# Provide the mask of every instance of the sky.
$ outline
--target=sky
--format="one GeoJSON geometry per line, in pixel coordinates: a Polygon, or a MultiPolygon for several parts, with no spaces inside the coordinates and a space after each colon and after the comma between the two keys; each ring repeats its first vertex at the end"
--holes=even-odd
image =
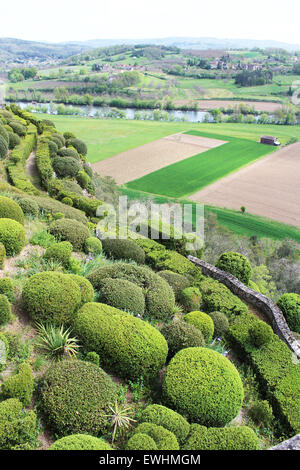
{"type": "Polygon", "coordinates": [[[95,39],[136,39],[163,38],[172,36],[183,37],[215,37],[220,38],[269,39],[290,43],[300,44],[300,30],[299,26],[300,10],[300,0],[251,0],[247,2],[243,0],[112,0],[52,0],[46,3],[39,0],[16,0],[2,2],[0,13],[1,22],[0,37],[7,37],[41,41],[56,42],[95,39]]]}

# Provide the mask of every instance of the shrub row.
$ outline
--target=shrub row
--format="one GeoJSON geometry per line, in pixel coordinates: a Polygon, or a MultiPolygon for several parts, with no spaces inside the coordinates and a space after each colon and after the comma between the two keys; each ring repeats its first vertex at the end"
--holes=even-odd
{"type": "Polygon", "coordinates": [[[36,150],[36,164],[37,168],[41,181],[42,186],[46,189],[48,189],[48,185],[53,176],[53,170],[51,162],[50,155],[49,147],[48,143],[43,141],[39,140],[36,150]]]}
{"type": "Polygon", "coordinates": [[[182,449],[183,450],[237,450],[241,451],[254,450],[258,450],[258,440],[257,436],[253,430],[247,426],[235,426],[220,428],[207,428],[204,426],[197,424],[191,424],[190,429],[190,433],[182,449]]]}

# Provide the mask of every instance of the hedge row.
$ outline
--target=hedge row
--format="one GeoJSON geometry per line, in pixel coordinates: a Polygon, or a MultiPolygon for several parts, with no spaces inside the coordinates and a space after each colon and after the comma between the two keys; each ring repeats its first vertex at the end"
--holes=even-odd
{"type": "Polygon", "coordinates": [[[49,181],[53,178],[53,169],[51,163],[50,155],[49,146],[47,142],[39,141],[37,146],[36,153],[36,164],[37,168],[41,181],[42,186],[46,189],[48,188],[49,181]]]}
{"type": "Polygon", "coordinates": [[[298,363],[293,361],[293,356],[287,345],[282,341],[273,332],[271,340],[267,341],[260,347],[255,346],[251,332],[255,326],[258,330],[263,322],[251,314],[246,314],[236,321],[230,328],[227,335],[229,340],[243,359],[249,361],[254,370],[257,375],[263,390],[267,398],[272,405],[274,413],[279,418],[289,434],[293,435],[300,432],[300,371],[298,363]]]}
{"type": "Polygon", "coordinates": [[[43,122],[35,117],[34,115],[26,111],[21,109],[20,107],[15,104],[11,104],[9,108],[16,115],[20,117],[25,120],[28,124],[30,123],[34,125],[37,129],[39,134],[43,133],[44,126],[43,122]]]}

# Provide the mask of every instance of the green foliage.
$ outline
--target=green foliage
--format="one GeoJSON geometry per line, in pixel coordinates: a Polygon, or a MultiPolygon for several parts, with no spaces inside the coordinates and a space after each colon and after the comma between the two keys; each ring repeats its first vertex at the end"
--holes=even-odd
{"type": "Polygon", "coordinates": [[[210,312],[219,311],[225,313],[230,320],[233,316],[233,319],[236,315],[240,315],[244,313],[247,313],[248,309],[246,305],[236,296],[223,284],[211,278],[206,278],[200,282],[199,287],[202,294],[203,304],[203,308],[206,312],[210,312]]]}
{"type": "Polygon", "coordinates": [[[193,325],[183,321],[179,320],[175,320],[165,325],[164,324],[160,331],[165,338],[167,342],[169,351],[169,357],[173,357],[176,353],[182,349],[189,347],[200,347],[205,346],[205,343],[203,335],[201,331],[193,325]]]}
{"type": "Polygon", "coordinates": [[[95,294],[94,291],[92,284],[85,278],[79,275],[75,274],[69,274],[68,277],[78,285],[80,289],[81,293],[81,305],[82,305],[88,302],[92,302],[94,299],[95,294]]]}
{"type": "Polygon", "coordinates": [[[75,434],[73,435],[66,436],[56,441],[50,446],[49,450],[62,451],[66,451],[75,450],[79,451],[86,450],[91,450],[95,451],[102,450],[109,450],[109,451],[113,450],[111,446],[106,442],[102,439],[90,435],[84,434],[75,434]]]}
{"type": "Polygon", "coordinates": [[[53,158],[57,156],[59,149],[58,151],[58,147],[54,141],[50,140],[51,141],[48,141],[49,154],[51,158],[53,158]]]}
{"type": "Polygon", "coordinates": [[[8,357],[9,356],[10,348],[9,342],[6,334],[0,332],[0,345],[2,356],[2,360],[0,364],[0,372],[4,370],[5,370],[8,357]]]}
{"type": "Polygon", "coordinates": [[[9,377],[3,382],[1,390],[2,394],[5,398],[16,398],[22,402],[24,406],[29,406],[31,402],[34,388],[34,379],[32,370],[30,366],[27,362],[23,362],[19,367],[17,374],[9,377]]]}
{"type": "Polygon", "coordinates": [[[39,214],[39,207],[37,203],[33,199],[27,198],[21,198],[23,199],[19,199],[18,203],[20,207],[25,215],[29,215],[34,217],[37,218],[39,214]]]}
{"type": "Polygon", "coordinates": [[[69,275],[56,272],[43,272],[33,275],[25,284],[22,293],[22,301],[23,307],[29,314],[31,319],[35,321],[46,322],[50,322],[56,325],[64,323],[70,323],[81,303],[81,292],[78,284],[71,279],[69,275]]]}
{"type": "Polygon", "coordinates": [[[4,265],[4,263],[6,259],[6,252],[5,247],[1,242],[0,245],[0,269],[2,269],[4,265]]]}
{"type": "Polygon", "coordinates": [[[73,247],[71,243],[67,241],[62,242],[51,245],[44,254],[44,258],[48,260],[55,260],[59,262],[65,267],[67,268],[69,265],[70,259],[72,255],[73,249],[73,247]]]}
{"type": "Polygon", "coordinates": [[[243,283],[247,286],[252,274],[252,270],[251,265],[249,261],[246,257],[239,253],[235,252],[226,252],[221,255],[217,263],[216,262],[216,267],[233,275],[243,283]]]}
{"type": "Polygon", "coordinates": [[[36,347],[42,350],[50,359],[55,360],[60,360],[66,357],[73,357],[77,355],[79,346],[77,343],[77,339],[71,336],[69,327],[67,330],[62,324],[59,328],[49,324],[44,325],[40,323],[37,323],[36,326],[38,330],[38,340],[36,344],[36,347]]]}
{"type": "Polygon", "coordinates": [[[113,402],[116,396],[116,387],[112,380],[103,370],[91,363],[78,360],[65,360],[58,363],[54,363],[46,372],[40,383],[39,392],[41,400],[40,405],[41,410],[46,416],[51,429],[60,436],[64,436],[74,433],[89,433],[97,435],[101,434],[105,429],[106,422],[105,415],[107,414],[109,404],[113,402]]]}
{"type": "Polygon", "coordinates": [[[37,421],[36,414],[32,410],[25,412],[22,404],[18,399],[12,398],[1,402],[0,405],[0,449],[4,450],[22,449],[22,445],[26,448],[31,447],[35,443],[37,435],[37,421]]]}
{"type": "Polygon", "coordinates": [[[300,333],[300,295],[292,293],[286,293],[279,298],[277,302],[278,307],[282,310],[284,316],[291,330],[297,332],[295,333],[300,333]]]}
{"type": "Polygon", "coordinates": [[[190,312],[195,310],[199,310],[201,307],[202,300],[202,296],[200,290],[196,287],[186,287],[182,292],[180,298],[180,302],[183,307],[184,307],[185,311],[190,312]]]}
{"type": "Polygon", "coordinates": [[[0,326],[4,325],[10,321],[11,317],[11,307],[8,298],[5,296],[7,295],[0,294],[0,326]]]}
{"type": "Polygon", "coordinates": [[[77,175],[76,177],[77,181],[82,188],[84,189],[88,189],[91,182],[91,179],[84,170],[80,170],[77,175]]]}
{"type": "Polygon", "coordinates": [[[273,413],[272,408],[268,402],[267,400],[258,400],[251,404],[251,405],[249,409],[249,414],[251,418],[252,418],[256,425],[261,426],[263,426],[267,428],[271,427],[272,424],[274,420],[274,416],[273,413]]]}
{"type": "Polygon", "coordinates": [[[254,346],[258,347],[258,348],[263,346],[267,344],[271,341],[273,335],[273,331],[271,327],[266,323],[265,322],[261,322],[253,325],[249,330],[249,334],[254,346]]]}
{"type": "Polygon", "coordinates": [[[75,220],[67,219],[61,219],[51,224],[50,229],[50,233],[60,240],[65,241],[69,241],[73,246],[74,250],[80,251],[83,250],[85,242],[90,236],[89,230],[81,223],[75,220]]]}
{"type": "Polygon", "coordinates": [[[167,270],[164,271],[160,271],[158,274],[164,279],[165,279],[172,288],[174,292],[176,301],[179,301],[181,298],[181,294],[183,290],[191,286],[191,281],[183,275],[175,273],[171,271],[167,270]]]}
{"type": "Polygon", "coordinates": [[[49,182],[53,177],[53,170],[50,155],[50,149],[48,143],[41,140],[39,140],[36,150],[36,165],[41,181],[42,186],[47,190],[48,188],[49,182]]]}
{"type": "Polygon", "coordinates": [[[15,148],[15,147],[21,143],[21,140],[17,133],[9,133],[9,149],[11,150],[15,148]]]}
{"type": "Polygon", "coordinates": [[[207,428],[198,424],[191,424],[190,433],[183,447],[183,450],[234,450],[245,451],[258,449],[258,439],[254,431],[247,426],[234,426],[222,428],[207,428]]]}
{"type": "Polygon", "coordinates": [[[137,315],[143,316],[145,309],[145,299],[144,294],[142,288],[131,282],[124,279],[112,279],[108,278],[108,279],[102,281],[101,288],[99,292],[99,300],[103,303],[137,315]]]}
{"type": "Polygon", "coordinates": [[[5,247],[7,257],[8,256],[13,256],[20,253],[23,248],[26,244],[26,236],[24,227],[18,222],[14,220],[6,218],[0,218],[0,241],[5,247]]]}
{"type": "Polygon", "coordinates": [[[13,281],[9,278],[7,278],[3,277],[5,278],[0,278],[0,294],[6,295],[5,296],[9,299],[7,300],[13,301],[14,299],[14,290],[13,281]]]}
{"type": "Polygon", "coordinates": [[[239,413],[243,400],[243,385],[239,375],[233,364],[226,358],[220,354],[212,350],[204,348],[188,348],[180,351],[172,358],[167,368],[163,388],[164,395],[168,404],[173,408],[191,420],[209,426],[222,426],[230,422],[239,413]]]}
{"type": "Polygon", "coordinates": [[[7,155],[9,147],[7,142],[3,135],[0,135],[0,160],[5,158],[7,155]]]}
{"type": "Polygon", "coordinates": [[[102,362],[115,371],[123,377],[133,380],[142,376],[147,380],[153,379],[163,366],[166,360],[168,350],[166,341],[162,335],[157,330],[147,323],[126,313],[105,304],[87,303],[80,309],[74,322],[74,329],[81,341],[84,347],[88,350],[96,351],[101,358],[102,362]]]}
{"type": "Polygon", "coordinates": [[[132,260],[139,264],[144,264],[145,260],[145,255],[143,250],[137,244],[130,240],[126,239],[111,239],[107,238],[102,240],[102,244],[104,252],[112,258],[115,259],[132,260]]]}
{"type": "Polygon", "coordinates": [[[24,225],[24,216],[23,212],[21,208],[16,202],[9,198],[8,197],[0,196],[0,218],[5,218],[14,220],[18,222],[23,225],[24,225]]]}
{"type": "Polygon", "coordinates": [[[24,126],[20,123],[16,121],[10,121],[9,124],[10,126],[13,130],[18,136],[23,137],[26,135],[26,127],[24,126]]]}
{"type": "Polygon", "coordinates": [[[9,144],[9,133],[1,123],[0,126],[0,136],[3,138],[7,145],[9,144]]]}
{"type": "Polygon", "coordinates": [[[60,201],[64,204],[68,205],[72,207],[73,205],[73,201],[72,199],[68,197],[65,197],[60,201]]]}
{"type": "Polygon", "coordinates": [[[42,231],[34,233],[34,234],[30,240],[31,245],[38,245],[43,247],[44,248],[48,248],[55,244],[56,244],[56,240],[54,236],[49,233],[46,229],[43,229],[42,231]]]}
{"type": "Polygon", "coordinates": [[[170,431],[162,426],[147,422],[142,423],[138,425],[139,426],[135,429],[135,433],[140,434],[145,434],[151,437],[154,441],[156,445],[158,450],[179,450],[179,445],[175,435],[170,431]]]}
{"type": "Polygon", "coordinates": [[[201,331],[206,342],[210,343],[213,337],[214,330],[214,326],[213,321],[210,317],[210,316],[202,312],[198,311],[194,311],[189,313],[184,316],[184,321],[191,324],[201,331]]]}
{"type": "Polygon", "coordinates": [[[216,338],[223,337],[228,330],[229,328],[229,322],[225,314],[221,312],[211,312],[208,314],[213,321],[214,327],[214,332],[213,336],[216,338]]]}
{"type": "Polygon", "coordinates": [[[189,433],[190,426],[186,419],[178,413],[164,406],[155,404],[146,407],[143,411],[141,417],[141,422],[145,422],[152,423],[158,426],[161,426],[170,431],[175,435],[177,439],[180,444],[184,442],[189,433]]]}
{"type": "Polygon", "coordinates": [[[76,159],[77,161],[81,161],[80,155],[78,153],[75,148],[69,147],[71,148],[62,148],[57,151],[58,155],[62,157],[70,157],[76,159]]]}
{"type": "Polygon", "coordinates": [[[87,153],[87,147],[85,143],[79,139],[75,138],[72,138],[67,140],[67,147],[74,147],[77,151],[80,154],[85,156],[87,153]]]}
{"type": "Polygon", "coordinates": [[[100,365],[100,358],[98,354],[96,352],[92,351],[90,352],[88,352],[85,357],[85,361],[90,362],[94,364],[99,367],[100,365]]]}
{"type": "Polygon", "coordinates": [[[97,255],[101,254],[102,252],[102,244],[100,240],[98,238],[94,237],[90,237],[85,240],[84,250],[86,254],[97,255]]]}
{"type": "Polygon", "coordinates": [[[53,168],[58,177],[62,178],[67,177],[75,177],[78,173],[79,172],[81,167],[77,160],[71,157],[66,158],[60,157],[55,157],[52,162],[53,168]]]}
{"type": "Polygon", "coordinates": [[[147,434],[144,434],[140,432],[139,433],[135,433],[128,441],[126,446],[126,450],[132,451],[147,450],[158,450],[157,446],[154,440],[147,434]]]}

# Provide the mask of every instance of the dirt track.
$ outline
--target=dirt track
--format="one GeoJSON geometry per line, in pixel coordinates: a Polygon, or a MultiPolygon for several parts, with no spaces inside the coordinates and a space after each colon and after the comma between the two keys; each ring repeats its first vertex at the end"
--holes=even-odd
{"type": "Polygon", "coordinates": [[[204,152],[209,149],[223,144],[225,141],[184,134],[175,134],[124,152],[92,165],[93,170],[102,176],[112,176],[118,184],[123,184],[141,177],[171,164],[200,153],[204,152]]]}
{"type": "Polygon", "coordinates": [[[289,224],[300,227],[300,143],[295,143],[265,157],[233,174],[232,174],[201,190],[189,198],[193,200],[204,203],[232,209],[239,209],[243,204],[246,208],[247,212],[267,217],[289,224]]]}

